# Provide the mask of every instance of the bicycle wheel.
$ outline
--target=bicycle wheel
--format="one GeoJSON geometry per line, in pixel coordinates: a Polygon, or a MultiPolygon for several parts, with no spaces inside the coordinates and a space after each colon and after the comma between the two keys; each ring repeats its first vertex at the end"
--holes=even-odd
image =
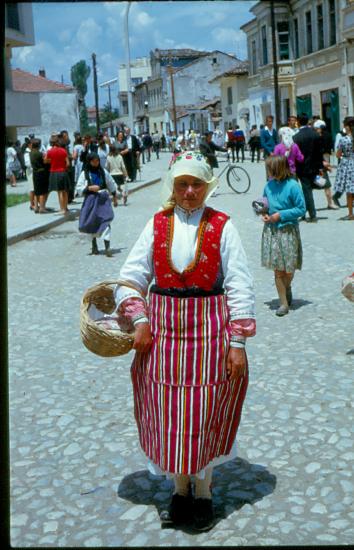
{"type": "Polygon", "coordinates": [[[245,169],[238,166],[233,165],[228,168],[226,176],[227,182],[230,188],[235,192],[239,194],[245,193],[250,189],[251,181],[249,175],[245,169]]]}

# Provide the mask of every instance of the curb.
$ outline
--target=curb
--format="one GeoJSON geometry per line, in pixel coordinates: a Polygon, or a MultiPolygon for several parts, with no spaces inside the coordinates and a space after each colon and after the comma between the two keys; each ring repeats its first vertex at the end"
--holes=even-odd
{"type": "MultiPolygon", "coordinates": [[[[78,218],[80,213],[80,209],[71,211],[70,216],[61,216],[56,219],[42,225],[24,230],[7,238],[7,244],[8,246],[46,231],[62,224],[68,221],[72,221],[78,218]]],[[[129,191],[129,195],[139,190],[159,182],[163,178],[159,177],[152,180],[150,180],[140,185],[138,185],[129,191]]]]}

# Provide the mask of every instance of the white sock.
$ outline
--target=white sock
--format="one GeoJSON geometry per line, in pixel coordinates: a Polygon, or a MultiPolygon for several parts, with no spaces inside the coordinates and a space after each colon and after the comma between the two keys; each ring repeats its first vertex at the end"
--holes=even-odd
{"type": "Polygon", "coordinates": [[[212,498],[211,491],[212,471],[212,467],[206,469],[205,473],[205,477],[204,479],[200,479],[196,476],[195,483],[195,498],[203,498],[210,499],[212,498]]]}
{"type": "Polygon", "coordinates": [[[190,480],[190,475],[176,474],[174,476],[175,492],[174,490],[175,495],[176,493],[182,496],[188,496],[189,492],[190,480]]]}

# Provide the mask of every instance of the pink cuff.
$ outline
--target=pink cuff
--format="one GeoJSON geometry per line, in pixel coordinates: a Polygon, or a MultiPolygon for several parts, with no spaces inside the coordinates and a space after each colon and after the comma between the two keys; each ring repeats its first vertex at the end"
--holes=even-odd
{"type": "Polygon", "coordinates": [[[118,310],[118,317],[123,316],[129,321],[133,322],[143,317],[148,317],[148,314],[145,302],[141,298],[132,297],[123,301],[118,310]]]}
{"type": "Polygon", "coordinates": [[[232,336],[245,338],[254,336],[256,333],[256,319],[238,319],[236,320],[230,321],[230,332],[232,336]]]}

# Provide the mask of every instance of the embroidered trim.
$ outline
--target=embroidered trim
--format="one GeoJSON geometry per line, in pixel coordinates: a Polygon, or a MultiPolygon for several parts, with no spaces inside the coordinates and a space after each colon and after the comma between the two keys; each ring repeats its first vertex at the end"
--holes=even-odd
{"type": "Polygon", "coordinates": [[[191,263],[181,272],[176,269],[172,261],[172,246],[174,230],[174,219],[173,210],[169,216],[167,227],[167,258],[168,264],[171,270],[172,271],[183,277],[184,274],[193,272],[197,267],[201,257],[204,236],[208,221],[209,217],[209,210],[210,209],[206,208],[203,213],[198,229],[197,238],[197,248],[195,256],[191,263]]]}

